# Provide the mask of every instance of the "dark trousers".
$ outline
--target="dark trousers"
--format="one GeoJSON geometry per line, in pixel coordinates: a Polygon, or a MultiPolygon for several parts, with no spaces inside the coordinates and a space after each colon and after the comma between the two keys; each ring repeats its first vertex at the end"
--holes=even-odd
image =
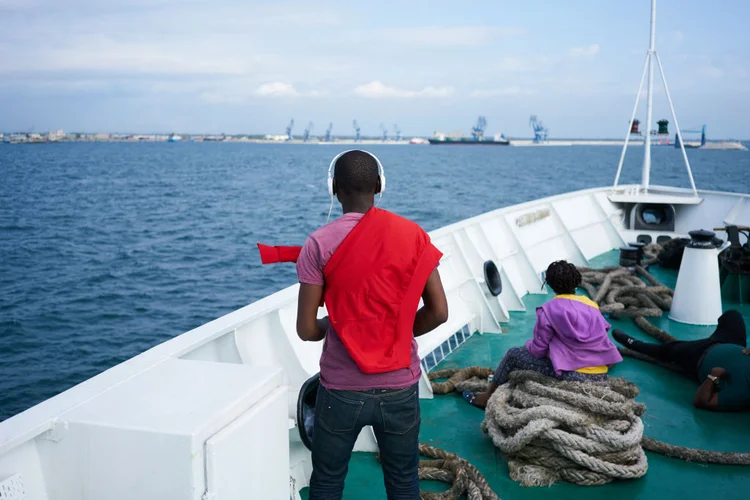
{"type": "Polygon", "coordinates": [[[419,461],[418,438],[421,420],[417,384],[402,390],[375,389],[367,391],[348,391],[328,390],[321,384],[317,394],[312,449],[313,472],[311,477],[309,500],[340,500],[343,494],[344,484],[353,447],[362,427],[372,425],[378,443],[386,491],[389,500],[419,500],[418,465],[419,461]]]}
{"type": "Polygon", "coordinates": [[[698,380],[699,376],[699,365],[702,361],[705,353],[709,347],[719,343],[725,343],[736,344],[744,347],[744,342],[741,338],[734,341],[723,342],[719,342],[710,336],[710,338],[692,341],[670,341],[660,344],[637,341],[627,347],[662,361],[679,365],[687,377],[698,380]]]}
{"type": "Polygon", "coordinates": [[[711,336],[704,339],[692,341],[670,341],[660,344],[636,341],[626,346],[631,349],[662,361],[678,365],[688,377],[698,380],[699,365],[702,361],[705,354],[710,347],[717,344],[734,344],[746,348],[746,329],[742,315],[736,310],[728,310],[719,317],[717,328],[711,336]]]}

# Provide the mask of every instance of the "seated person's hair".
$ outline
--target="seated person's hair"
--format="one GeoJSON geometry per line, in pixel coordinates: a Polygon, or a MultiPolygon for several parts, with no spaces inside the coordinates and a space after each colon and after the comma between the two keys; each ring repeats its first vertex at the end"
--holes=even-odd
{"type": "Polygon", "coordinates": [[[546,281],[551,287],[556,294],[574,294],[576,289],[581,283],[582,278],[576,266],[563,260],[553,262],[549,265],[546,271],[546,281]]]}
{"type": "Polygon", "coordinates": [[[379,174],[377,161],[373,156],[363,151],[356,150],[345,153],[337,160],[334,169],[334,176],[337,190],[346,194],[371,194],[379,183],[379,174]]]}

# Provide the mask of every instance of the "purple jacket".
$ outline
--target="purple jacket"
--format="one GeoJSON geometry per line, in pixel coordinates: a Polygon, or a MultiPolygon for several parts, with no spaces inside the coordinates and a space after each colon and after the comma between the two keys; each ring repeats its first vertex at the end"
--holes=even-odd
{"type": "Polygon", "coordinates": [[[610,365],[623,361],[621,356],[607,334],[610,327],[600,312],[597,304],[586,297],[573,295],[559,295],[536,310],[537,318],[532,339],[526,342],[526,347],[530,354],[538,358],[549,357],[557,373],[564,371],[573,371],[583,368],[610,365]]]}

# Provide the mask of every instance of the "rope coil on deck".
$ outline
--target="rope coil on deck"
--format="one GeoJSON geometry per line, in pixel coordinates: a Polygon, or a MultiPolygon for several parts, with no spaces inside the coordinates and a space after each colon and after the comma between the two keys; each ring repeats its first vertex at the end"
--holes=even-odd
{"type": "Polygon", "coordinates": [[[594,269],[582,267],[578,269],[582,277],[581,287],[585,289],[588,294],[599,306],[602,314],[609,314],[614,318],[630,317],[645,332],[661,342],[676,340],[671,335],[648,322],[645,317],[661,317],[663,313],[671,308],[673,293],[672,289],[662,284],[641,266],[636,266],[634,273],[623,267],[613,266],[600,269],[594,269]],[[642,276],[648,283],[643,281],[642,276]]]}
{"type": "Polygon", "coordinates": [[[432,391],[436,394],[446,394],[455,391],[483,391],[487,389],[488,383],[488,377],[494,373],[494,369],[478,366],[472,366],[461,369],[445,369],[429,372],[428,377],[431,381],[432,391]],[[447,378],[446,382],[435,382],[437,379],[447,378]]]}
{"type": "MultiPolygon", "coordinates": [[[[549,485],[562,479],[580,485],[598,485],[615,480],[640,477],[646,473],[647,463],[643,450],[690,462],[731,465],[750,465],[750,453],[711,451],[668,444],[643,435],[642,417],[646,409],[644,405],[633,401],[639,391],[636,385],[624,379],[610,377],[607,382],[584,382],[562,381],[530,371],[511,371],[509,383],[500,386],[489,400],[482,427],[508,460],[511,479],[527,486],[549,485]]],[[[489,384],[483,375],[492,369],[474,366],[464,369],[446,369],[429,373],[434,393],[439,394],[467,390],[486,390],[489,384]],[[445,385],[433,380],[450,376],[455,382],[445,385]]],[[[421,479],[437,479],[427,476],[420,472],[421,479]]],[[[452,498],[422,496],[426,499],[452,498]]]]}
{"type": "Polygon", "coordinates": [[[419,447],[419,454],[434,460],[421,460],[419,464],[419,479],[439,481],[452,484],[449,490],[441,493],[420,491],[420,500],[457,500],[465,496],[468,500],[499,500],[498,496],[491,488],[482,474],[471,464],[457,455],[429,445],[421,443],[419,447]]]}
{"type": "MultiPolygon", "coordinates": [[[[636,385],[622,378],[610,378],[605,382],[584,382],[562,381],[531,371],[511,371],[509,382],[497,388],[488,402],[482,427],[507,459],[511,478],[525,486],[550,485],[562,480],[580,485],[600,485],[616,480],[634,479],[644,476],[649,468],[645,450],[690,462],[732,465],[750,465],[750,453],[720,452],[671,445],[643,435],[644,426],[641,419],[647,407],[634,401],[639,391],[636,385]]],[[[639,265],[633,272],[623,267],[616,266],[600,269],[580,268],[583,287],[604,313],[616,318],[630,317],[642,330],[662,343],[676,339],[650,323],[646,317],[658,317],[671,308],[673,292],[639,265]]],[[[429,374],[434,394],[445,394],[455,391],[485,391],[488,387],[491,368],[472,366],[464,369],[437,370],[429,374]]],[[[454,480],[459,476],[454,472],[442,470],[447,462],[425,461],[420,470],[420,479],[436,479],[440,476],[454,480]],[[439,471],[425,472],[432,464],[436,464],[439,471]]],[[[679,371],[679,367],[624,348],[618,348],[621,354],[679,371]]],[[[655,263],[661,248],[656,244],[643,249],[649,258],[643,265],[655,263]]],[[[455,496],[428,496],[436,494],[422,492],[422,499],[459,498],[455,496]]],[[[447,495],[460,487],[457,480],[447,495]]],[[[468,496],[472,500],[492,497],[468,496]]]]}
{"type": "Polygon", "coordinates": [[[639,389],[632,383],[620,378],[611,378],[606,382],[577,382],[556,380],[532,371],[515,371],[510,374],[510,381],[497,389],[488,402],[483,428],[491,437],[493,442],[508,459],[511,478],[525,486],[550,485],[562,480],[581,485],[600,485],[616,480],[639,478],[646,474],[648,467],[647,459],[640,444],[643,432],[642,416],[646,406],[633,400],[639,389]]]}

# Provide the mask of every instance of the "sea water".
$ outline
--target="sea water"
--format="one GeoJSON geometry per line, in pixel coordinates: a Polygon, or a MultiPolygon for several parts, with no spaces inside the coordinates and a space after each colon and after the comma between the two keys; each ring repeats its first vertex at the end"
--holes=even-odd
{"type": "MultiPolygon", "coordinates": [[[[326,190],[326,173],[330,160],[347,146],[185,143],[73,143],[0,146],[0,420],[9,417],[159,343],[295,283],[294,264],[262,266],[255,243],[301,245],[308,234],[325,222],[330,200],[326,190]]],[[[612,185],[621,149],[613,146],[535,147],[498,147],[367,145],[384,164],[388,187],[380,206],[410,218],[430,230],[504,206],[579,189],[612,185]]],[[[750,192],[750,152],[688,150],[697,186],[702,189],[750,192]]],[[[680,151],[670,147],[654,147],[651,183],[690,186],[680,151]]],[[[629,147],[621,183],[640,180],[642,147],[629,147]]],[[[341,213],[335,205],[333,218],[341,213]]]]}

